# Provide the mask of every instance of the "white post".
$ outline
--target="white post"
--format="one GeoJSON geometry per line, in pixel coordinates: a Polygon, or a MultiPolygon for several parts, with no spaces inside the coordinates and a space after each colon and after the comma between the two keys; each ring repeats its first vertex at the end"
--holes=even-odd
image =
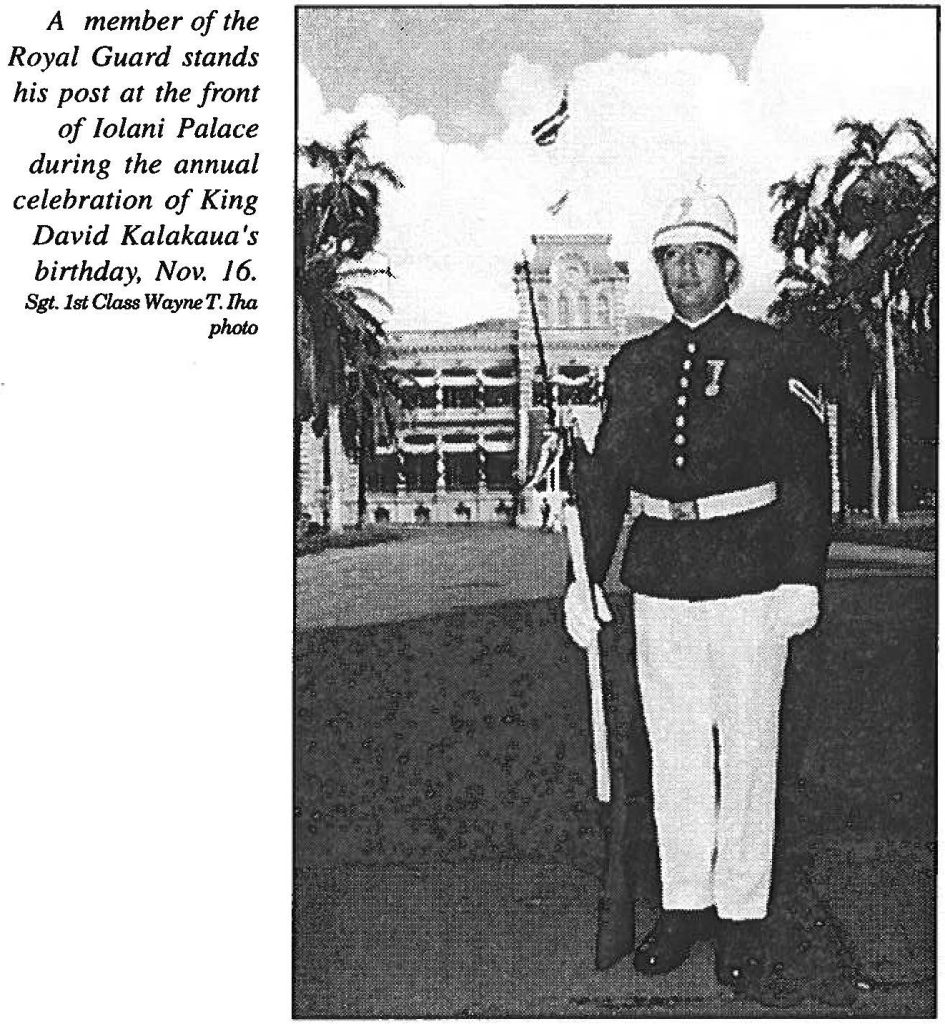
{"type": "Polygon", "coordinates": [[[874,379],[871,384],[870,395],[871,436],[872,450],[871,481],[871,499],[870,512],[874,521],[878,521],[880,517],[881,463],[881,446],[879,432],[878,401],[878,381],[874,379]]]}
{"type": "Polygon", "coordinates": [[[329,532],[341,533],[343,523],[342,503],[345,473],[345,459],[341,437],[340,408],[339,403],[331,403],[328,408],[328,420],[327,424],[329,457],[329,475],[330,479],[329,496],[329,532]]]}
{"type": "Polygon", "coordinates": [[[887,499],[886,522],[897,525],[900,521],[899,514],[898,481],[899,444],[897,380],[897,371],[895,355],[895,330],[889,271],[884,273],[885,344],[886,403],[887,423],[887,499]]]}
{"type": "Polygon", "coordinates": [[[840,512],[841,496],[839,469],[839,457],[838,404],[833,402],[826,403],[830,454],[831,478],[831,506],[832,514],[836,515],[840,512]]]}

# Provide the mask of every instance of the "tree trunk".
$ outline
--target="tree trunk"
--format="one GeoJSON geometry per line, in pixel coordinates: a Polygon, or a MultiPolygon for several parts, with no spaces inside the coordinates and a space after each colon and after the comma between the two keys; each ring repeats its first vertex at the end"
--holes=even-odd
{"type": "Polygon", "coordinates": [[[301,444],[302,422],[301,418],[297,413],[294,417],[293,430],[293,524],[298,524],[301,512],[301,444]]]}
{"type": "Polygon", "coordinates": [[[357,430],[358,503],[357,521],[358,529],[362,529],[367,521],[367,471],[368,453],[365,438],[368,430],[372,428],[372,424],[368,402],[362,393],[359,405],[359,414],[360,418],[357,430]]]}
{"type": "Polygon", "coordinates": [[[871,485],[871,497],[870,512],[874,521],[880,521],[880,511],[881,475],[882,470],[879,420],[878,407],[878,382],[875,378],[871,384],[870,399],[871,438],[872,446],[871,485]]]}
{"type": "Polygon", "coordinates": [[[357,501],[358,505],[357,522],[357,528],[362,530],[367,520],[367,456],[362,438],[359,438],[357,461],[358,475],[358,496],[357,501]]]}
{"type": "Polygon", "coordinates": [[[834,421],[835,425],[835,463],[838,505],[836,519],[839,524],[844,524],[847,519],[847,490],[844,479],[845,459],[843,449],[844,436],[843,409],[842,404],[838,397],[834,405],[835,411],[834,421]]]}
{"type": "Polygon", "coordinates": [[[327,417],[329,488],[328,531],[334,535],[343,531],[343,513],[342,498],[345,470],[345,459],[342,444],[340,416],[340,405],[337,401],[329,404],[327,417]]]}
{"type": "Polygon", "coordinates": [[[895,330],[893,318],[893,304],[890,287],[889,272],[884,275],[885,358],[887,467],[886,482],[887,486],[886,521],[891,524],[899,524],[899,499],[898,492],[899,464],[898,394],[895,349],[895,330]]]}

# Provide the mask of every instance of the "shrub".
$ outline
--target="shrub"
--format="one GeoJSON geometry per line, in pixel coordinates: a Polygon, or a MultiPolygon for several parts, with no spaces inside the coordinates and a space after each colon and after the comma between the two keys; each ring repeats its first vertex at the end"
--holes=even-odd
{"type": "Polygon", "coordinates": [[[305,521],[305,516],[296,526],[295,556],[316,554],[327,549],[344,549],[376,545],[400,539],[404,536],[400,530],[383,524],[365,525],[362,529],[355,526],[346,526],[340,534],[332,534],[326,531],[322,525],[305,521]]]}
{"type": "Polygon", "coordinates": [[[857,516],[842,524],[834,523],[832,534],[832,540],[871,545],[908,548],[917,550],[934,551],[937,547],[937,529],[934,516],[926,515],[906,518],[898,525],[878,523],[869,518],[857,516]]]}

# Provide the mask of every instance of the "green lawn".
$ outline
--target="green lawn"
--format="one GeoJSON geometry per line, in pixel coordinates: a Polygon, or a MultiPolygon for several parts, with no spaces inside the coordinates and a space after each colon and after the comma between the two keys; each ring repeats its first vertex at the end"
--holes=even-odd
{"type": "MultiPolygon", "coordinates": [[[[550,856],[592,869],[600,856],[600,832],[593,793],[582,656],[561,630],[559,600],[548,599],[458,610],[409,622],[299,632],[298,636],[296,734],[298,856],[303,863],[334,860],[384,862],[441,857],[550,856]]],[[[932,834],[935,673],[935,585],[929,579],[867,578],[831,581],[827,587],[824,620],[816,632],[795,642],[784,701],[782,766],[787,830],[794,834],[839,829],[932,834]]],[[[625,604],[617,598],[618,628],[608,631],[604,652],[617,752],[628,749],[635,780],[645,786],[645,745],[632,688],[632,648],[625,604]]]]}
{"type": "MultiPolygon", "coordinates": [[[[296,721],[297,1014],[303,1016],[395,1015],[512,1016],[541,1012],[551,1016],[734,1016],[823,1015],[825,1006],[844,1006],[843,1016],[908,1016],[932,1013],[935,809],[935,583],[929,578],[862,577],[828,582],[822,626],[794,644],[784,699],[779,837],[770,934],[773,965],[741,1005],[717,988],[703,950],[689,975],[651,986],[625,966],[595,977],[591,964],[596,883],[604,855],[601,809],[594,798],[583,660],[561,629],[559,597],[462,608],[409,621],[298,631],[296,721]],[[505,977],[507,957],[525,957],[532,966],[505,977]],[[851,979],[874,978],[864,993],[851,979]]],[[[615,764],[634,792],[647,793],[647,749],[634,689],[627,600],[615,595],[616,624],[603,643],[615,764]]],[[[655,843],[643,817],[644,840],[635,855],[640,907],[658,903],[655,843]]]]}

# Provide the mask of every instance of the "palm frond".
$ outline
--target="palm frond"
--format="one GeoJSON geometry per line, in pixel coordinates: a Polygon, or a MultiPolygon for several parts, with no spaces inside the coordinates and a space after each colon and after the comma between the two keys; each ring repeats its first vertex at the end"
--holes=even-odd
{"type": "Polygon", "coordinates": [[[323,168],[334,169],[337,165],[337,153],[335,149],[316,140],[313,140],[307,144],[299,147],[299,152],[303,154],[313,168],[323,168]]]}
{"type": "Polygon", "coordinates": [[[893,122],[885,135],[886,145],[896,134],[908,134],[917,142],[921,150],[927,155],[934,158],[936,154],[936,148],[929,133],[917,119],[910,117],[903,117],[893,122]]]}
{"type": "Polygon", "coordinates": [[[884,143],[884,134],[871,122],[853,118],[843,118],[835,127],[835,133],[849,132],[852,137],[848,145],[850,150],[870,160],[877,160],[884,143]]]}
{"type": "Polygon", "coordinates": [[[863,166],[862,158],[857,154],[849,152],[841,156],[836,163],[827,185],[827,201],[838,209],[848,186],[863,166]]]}
{"type": "Polygon", "coordinates": [[[350,278],[384,276],[395,280],[396,276],[389,266],[382,268],[350,267],[339,271],[338,276],[340,280],[345,280],[350,278]]]}
{"type": "Polygon", "coordinates": [[[349,165],[363,155],[363,148],[362,144],[369,136],[367,121],[361,121],[351,129],[342,142],[340,150],[345,166],[349,165]]]}
{"type": "Polygon", "coordinates": [[[365,164],[364,173],[380,179],[395,188],[404,188],[404,183],[389,165],[382,161],[378,161],[365,164]]]}
{"type": "Polygon", "coordinates": [[[380,200],[380,189],[374,182],[364,178],[360,178],[352,184],[352,190],[349,196],[352,200],[356,197],[361,206],[369,205],[376,207],[380,200]]]}
{"type": "Polygon", "coordinates": [[[795,262],[786,265],[779,274],[776,279],[775,284],[779,285],[783,283],[798,284],[812,287],[818,285],[818,280],[811,270],[806,267],[795,262]]]}
{"type": "Polygon", "coordinates": [[[351,285],[346,290],[350,292],[353,299],[359,302],[366,300],[376,303],[389,313],[393,313],[393,308],[388,299],[378,292],[370,288],[359,285],[351,285]]]}

